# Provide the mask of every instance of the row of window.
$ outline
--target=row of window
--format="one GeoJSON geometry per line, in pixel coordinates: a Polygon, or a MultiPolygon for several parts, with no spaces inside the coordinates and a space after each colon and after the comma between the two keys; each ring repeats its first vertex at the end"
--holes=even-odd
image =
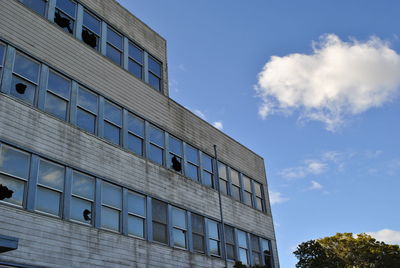
{"type": "Polygon", "coordinates": [[[66,32],[73,35],[94,49],[98,51],[107,57],[115,63],[125,69],[138,78],[145,81],[158,91],[162,91],[162,63],[150,55],[143,49],[128,39],[87,9],[77,2],[72,0],[19,0],[25,5],[52,21],[66,32]]]}
{"type": "MultiPolygon", "coordinates": [[[[193,213],[103,180],[18,149],[5,144],[0,144],[0,184],[3,192],[5,186],[7,191],[12,191],[11,195],[1,195],[6,197],[2,201],[33,211],[37,211],[80,223],[158,242],[175,247],[213,256],[223,256],[223,251],[221,247],[221,224],[198,214],[193,213]]],[[[233,261],[238,260],[245,264],[266,264],[270,268],[272,263],[270,241],[227,225],[224,226],[226,255],[228,259],[233,261]]]]}
{"type": "Polygon", "coordinates": [[[105,139],[114,144],[121,146],[137,155],[145,157],[156,163],[167,167],[193,180],[213,188],[219,183],[221,192],[261,211],[266,211],[262,184],[256,181],[218,161],[218,170],[219,176],[213,176],[216,172],[215,161],[212,157],[141,118],[90,90],[80,85],[76,82],[9,46],[7,50],[7,57],[5,61],[6,46],[0,43],[0,72],[5,69],[2,79],[1,91],[20,99],[30,105],[35,106],[61,119],[71,123],[84,130],[105,139]],[[3,69],[3,62],[7,63],[3,69]]]}

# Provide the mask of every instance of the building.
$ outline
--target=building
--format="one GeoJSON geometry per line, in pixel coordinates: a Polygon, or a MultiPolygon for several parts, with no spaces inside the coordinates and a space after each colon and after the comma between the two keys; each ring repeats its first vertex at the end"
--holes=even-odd
{"type": "Polygon", "coordinates": [[[106,268],[141,267],[185,268],[190,267],[218,268],[225,266],[225,255],[230,266],[235,258],[251,264],[260,262],[268,267],[279,268],[276,243],[267,188],[263,159],[169,98],[165,40],[113,0],[0,0],[0,185],[0,267],[46,267],[51,268],[102,267],[106,268]],[[214,152],[214,144],[218,150],[218,167],[214,152]],[[220,184],[221,196],[216,190],[220,184]]]}

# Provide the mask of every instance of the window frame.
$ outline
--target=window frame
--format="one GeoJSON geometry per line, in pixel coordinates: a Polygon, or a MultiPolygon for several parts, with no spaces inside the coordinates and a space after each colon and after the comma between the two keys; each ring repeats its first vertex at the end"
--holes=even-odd
{"type": "Polygon", "coordinates": [[[144,58],[145,50],[133,42],[129,40],[128,43],[128,67],[127,69],[129,73],[142,80],[144,79],[144,58]],[[136,48],[141,51],[142,55],[142,61],[141,63],[135,59],[136,58],[130,56],[130,50],[131,46],[136,48]],[[141,76],[140,77],[136,76],[133,72],[129,71],[129,65],[130,61],[132,61],[136,64],[140,66],[141,74],[141,76]]]}
{"type": "Polygon", "coordinates": [[[55,22],[57,12],[62,14],[64,16],[71,20],[73,22],[72,33],[71,32],[67,32],[70,34],[74,36],[76,32],[77,23],[76,25],[78,10],[78,4],[77,2],[73,0],[68,0],[71,2],[75,4],[75,17],[73,17],[64,10],[61,8],[57,6],[59,0],[56,0],[54,14],[53,22],[65,32],[64,28],[57,24],[57,22],[55,22]]]}
{"type": "Polygon", "coordinates": [[[237,259],[243,263],[244,265],[250,265],[251,262],[250,257],[250,249],[248,239],[248,233],[244,231],[237,229],[236,228],[237,236],[237,242],[238,240],[237,247],[237,252],[238,254],[237,259]],[[242,233],[244,235],[246,242],[246,247],[243,247],[240,243],[239,235],[242,233]],[[246,257],[247,263],[244,263],[243,262],[241,259],[241,250],[244,250],[246,253],[246,257]]]}
{"type": "Polygon", "coordinates": [[[69,122],[70,112],[71,101],[72,89],[72,80],[66,77],[66,76],[59,73],[50,69],[49,70],[45,95],[44,104],[43,110],[46,112],[51,114],[56,117],[65,121],[69,122]],[[69,84],[69,99],[67,99],[63,96],[49,88],[49,85],[50,73],[54,73],[55,75],[60,77],[66,80],[68,80],[69,84]],[[48,94],[50,94],[59,99],[66,102],[65,118],[61,118],[57,115],[47,110],[47,100],[48,94]]]}
{"type": "Polygon", "coordinates": [[[168,136],[168,157],[167,159],[168,163],[167,167],[172,170],[181,174],[184,174],[184,142],[176,137],[170,134],[168,136]],[[174,153],[171,149],[171,139],[173,139],[180,143],[180,155],[175,152],[174,153]],[[174,157],[175,157],[178,159],[181,166],[181,170],[179,171],[173,168],[173,164],[169,161],[174,157]],[[169,157],[172,156],[171,158],[169,157]]]}
{"type": "Polygon", "coordinates": [[[144,156],[145,154],[145,141],[146,129],[145,131],[146,125],[146,120],[143,119],[128,111],[127,114],[127,122],[126,126],[127,132],[126,146],[125,147],[131,152],[137,155],[144,156]],[[131,116],[134,120],[136,120],[141,121],[143,128],[143,133],[141,137],[139,133],[136,133],[132,130],[129,129],[129,122],[131,116]],[[129,139],[128,139],[130,135],[139,140],[140,140],[141,144],[141,154],[138,154],[129,148],[129,139]]]}
{"type": "Polygon", "coordinates": [[[172,240],[172,246],[175,248],[186,249],[184,250],[188,249],[188,220],[187,211],[183,209],[176,207],[172,206],[171,209],[171,214],[172,220],[171,224],[172,240]],[[185,221],[185,228],[182,227],[174,224],[174,210],[176,210],[184,213],[185,221]],[[177,230],[183,232],[185,239],[185,247],[182,247],[175,245],[175,241],[174,230],[177,230]]]}
{"type": "Polygon", "coordinates": [[[163,90],[162,84],[163,66],[161,61],[160,61],[150,54],[148,54],[148,64],[147,64],[149,67],[150,63],[149,65],[150,60],[152,60],[160,65],[160,76],[154,72],[152,71],[150,67],[147,68],[148,74],[148,84],[154,89],[160,92],[164,91],[163,90]],[[150,82],[150,76],[152,75],[158,79],[159,88],[155,88],[150,82]]]}
{"type": "Polygon", "coordinates": [[[72,221],[76,222],[90,226],[94,226],[95,217],[96,197],[96,178],[92,176],[86,174],[82,172],[76,170],[72,170],[71,175],[71,193],[70,210],[69,219],[72,221]],[[75,193],[74,192],[73,186],[74,182],[74,174],[77,173],[86,177],[90,178],[93,182],[93,199],[88,198],[75,193]],[[72,218],[72,199],[75,199],[73,198],[77,199],[82,200],[86,202],[90,202],[91,204],[91,210],[90,212],[91,218],[90,222],[86,222],[77,220],[72,218]]]}
{"type": "Polygon", "coordinates": [[[236,247],[235,228],[226,224],[225,224],[224,228],[225,234],[224,232],[225,242],[226,258],[230,261],[235,261],[239,258],[237,258],[236,247]],[[233,242],[228,242],[226,232],[230,228],[233,233],[233,242]],[[234,257],[235,258],[231,259],[228,257],[228,253],[227,246],[229,246],[233,248],[234,257]]]}
{"type": "Polygon", "coordinates": [[[228,170],[228,166],[225,164],[219,161],[218,160],[217,166],[218,164],[218,191],[219,191],[224,194],[229,195],[229,185],[228,170]],[[221,177],[221,173],[222,171],[221,166],[223,166],[225,170],[225,174],[226,178],[221,177]],[[224,181],[224,185],[226,185],[226,187],[224,187],[225,191],[221,191],[221,180],[224,181]]]}
{"type": "Polygon", "coordinates": [[[151,203],[152,209],[152,219],[151,223],[152,229],[153,234],[152,241],[166,245],[169,245],[170,240],[169,223],[169,210],[168,208],[169,204],[165,202],[161,201],[157,199],[152,199],[152,205],[151,203]],[[165,222],[162,222],[154,218],[154,202],[158,202],[164,205],[165,205],[165,214],[166,212],[165,222]],[[166,240],[165,242],[159,241],[154,239],[154,229],[155,224],[164,226],[165,230],[166,240]]]}
{"type": "Polygon", "coordinates": [[[101,198],[100,202],[101,216],[101,223],[100,228],[103,229],[118,233],[121,233],[122,229],[122,223],[123,203],[123,187],[113,183],[103,180],[101,182],[101,198]],[[110,185],[115,188],[118,188],[120,191],[120,202],[121,206],[120,208],[113,206],[114,205],[104,203],[104,185],[106,185],[106,184],[110,185]],[[118,211],[118,230],[111,229],[104,226],[103,221],[103,207],[104,207],[111,210],[118,211]]]}
{"type": "Polygon", "coordinates": [[[80,85],[78,85],[77,94],[76,108],[75,123],[78,128],[82,130],[86,131],[95,135],[98,135],[98,128],[99,114],[100,96],[94,92],[80,85]],[[92,95],[96,96],[97,101],[96,110],[97,108],[97,113],[95,113],[87,108],[79,104],[79,100],[80,92],[81,90],[87,92],[92,95]],[[79,110],[81,110],[94,116],[94,131],[93,133],[85,129],[78,125],[78,114],[79,110]]]}
{"type": "Polygon", "coordinates": [[[254,191],[255,199],[255,208],[260,211],[264,212],[266,211],[265,206],[265,204],[264,199],[265,201],[264,194],[264,188],[262,183],[257,182],[253,180],[254,191]],[[260,193],[260,195],[258,195],[256,187],[259,185],[260,193]],[[261,204],[261,208],[258,207],[258,200],[259,200],[261,204]]]}
{"type": "Polygon", "coordinates": [[[44,14],[42,14],[38,12],[30,6],[25,3],[25,0],[20,0],[21,3],[25,6],[39,15],[45,17],[47,17],[48,12],[49,8],[48,3],[50,1],[46,0],[39,0],[45,3],[44,12],[44,14]]]}
{"type": "Polygon", "coordinates": [[[102,20],[96,15],[90,11],[86,8],[83,8],[82,17],[81,35],[80,38],[86,45],[99,52],[101,52],[102,36],[102,20]],[[94,32],[94,31],[84,24],[84,20],[85,12],[94,18],[99,22],[99,33],[94,32]],[[96,44],[96,48],[86,43],[83,39],[83,31],[85,30],[90,32],[90,33],[95,35],[97,39],[96,38],[97,43],[96,44]]]}
{"type": "Polygon", "coordinates": [[[212,157],[207,154],[203,152],[201,152],[201,158],[200,160],[202,165],[201,176],[202,184],[208,186],[212,188],[217,188],[215,187],[214,174],[214,161],[213,157],[212,157]],[[202,174],[206,173],[210,175],[211,179],[211,185],[205,184],[204,175],[202,174]],[[209,159],[211,164],[211,170],[208,170],[203,163],[205,158],[209,158],[207,160],[209,159]]]}
{"type": "Polygon", "coordinates": [[[7,45],[4,43],[0,41],[0,47],[3,47],[3,52],[2,57],[0,61],[0,87],[1,85],[2,79],[4,68],[4,64],[6,59],[7,53],[7,45]]]}
{"type": "Polygon", "coordinates": [[[108,59],[109,59],[114,63],[120,66],[123,66],[124,64],[124,35],[120,34],[119,32],[109,25],[107,25],[107,30],[106,28],[107,35],[105,39],[106,39],[106,50],[105,54],[108,59]],[[121,44],[122,48],[119,48],[109,40],[109,31],[111,31],[120,36],[121,40],[121,44]],[[108,54],[108,46],[110,46],[118,52],[119,52],[120,56],[120,62],[118,63],[113,60],[108,54]]]}
{"type": "Polygon", "coordinates": [[[185,175],[190,179],[194,181],[200,181],[200,158],[200,150],[195,147],[188,144],[185,144],[185,156],[186,160],[185,171],[185,175]],[[190,160],[188,156],[189,154],[189,150],[193,150],[196,154],[197,159],[197,163],[194,162],[190,160]],[[193,178],[188,174],[190,165],[196,169],[196,177],[198,178],[193,178]]]}
{"type": "Polygon", "coordinates": [[[148,159],[153,162],[160,165],[165,166],[166,161],[165,157],[166,145],[165,143],[166,131],[154,125],[150,124],[148,124],[148,145],[149,147],[147,151],[147,159],[148,159]],[[154,129],[161,132],[162,134],[163,141],[163,145],[160,145],[152,141],[150,137],[151,135],[150,133],[152,129],[154,129]],[[161,163],[158,162],[150,158],[151,148],[152,146],[156,148],[161,150],[162,159],[161,163]]]}
{"type": "Polygon", "coordinates": [[[221,248],[221,232],[220,223],[218,222],[207,218],[206,222],[207,234],[208,251],[210,256],[219,257],[223,256],[222,255],[221,248]],[[218,238],[214,238],[210,236],[210,230],[209,232],[210,227],[209,224],[216,224],[218,234],[218,238]],[[218,255],[216,254],[211,253],[210,241],[213,241],[217,243],[218,249],[218,255]]]}
{"type": "Polygon", "coordinates": [[[206,253],[206,224],[205,217],[201,215],[195,213],[191,213],[191,221],[192,229],[191,227],[192,235],[192,245],[193,251],[197,253],[204,254],[206,253]],[[194,248],[194,235],[201,237],[202,237],[202,243],[203,251],[200,251],[194,248]],[[193,222],[195,221],[192,219],[196,217],[198,217],[202,222],[202,233],[196,231],[193,227],[193,222]]]}
{"type": "Polygon", "coordinates": [[[252,180],[249,176],[248,178],[247,176],[242,174],[243,190],[243,203],[249,206],[254,208],[253,197],[252,180]],[[246,185],[245,183],[246,179],[248,180],[250,184],[250,188],[251,192],[250,193],[248,189],[246,189],[246,185]],[[245,196],[250,196],[250,204],[246,203],[246,199],[247,200],[245,196]]]}
{"type": "Polygon", "coordinates": [[[241,177],[240,172],[230,167],[228,168],[229,172],[229,176],[231,184],[230,185],[231,187],[230,192],[230,196],[234,199],[240,202],[242,201],[241,190],[241,177]],[[235,173],[237,174],[237,183],[239,184],[236,184],[232,178],[233,178],[232,174],[235,173]],[[235,193],[234,189],[236,189],[238,194],[237,198],[234,194],[235,193]]]}
{"type": "Polygon", "coordinates": [[[103,121],[103,138],[108,141],[115,145],[122,146],[122,141],[123,121],[123,108],[116,104],[111,101],[104,99],[104,105],[103,103],[104,108],[103,121]],[[120,118],[121,126],[120,124],[119,126],[117,122],[113,122],[109,119],[106,118],[105,107],[108,104],[114,107],[115,108],[119,109],[120,113],[120,118]],[[115,143],[111,140],[106,137],[106,133],[105,128],[106,124],[108,124],[118,129],[119,134],[118,137],[118,143],[115,143]]]}
{"type": "MultiPolygon", "coordinates": [[[[126,215],[127,219],[126,221],[127,225],[126,230],[127,228],[127,235],[130,236],[143,239],[146,239],[147,235],[146,236],[147,226],[146,220],[147,218],[147,200],[146,196],[133,191],[128,189],[127,194],[127,195],[131,194],[133,195],[140,196],[144,201],[144,215],[141,215],[137,213],[130,211],[129,210],[129,205],[127,205],[127,213],[126,215]],[[143,237],[130,233],[129,231],[128,224],[129,226],[128,220],[129,222],[129,217],[133,217],[141,219],[143,222],[143,237]]],[[[127,202],[129,202],[129,198],[127,198],[127,202]]]]}

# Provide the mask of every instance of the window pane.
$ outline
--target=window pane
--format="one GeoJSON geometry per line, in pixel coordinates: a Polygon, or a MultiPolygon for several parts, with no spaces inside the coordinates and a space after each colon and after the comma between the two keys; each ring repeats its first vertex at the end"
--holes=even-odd
{"type": "Polygon", "coordinates": [[[233,184],[240,187],[239,174],[238,172],[232,169],[231,170],[231,178],[232,184],[233,184]]]}
{"type": "Polygon", "coordinates": [[[159,77],[161,77],[161,64],[150,56],[149,56],[148,60],[149,66],[149,70],[159,77]]]}
{"type": "Polygon", "coordinates": [[[267,255],[264,256],[265,260],[266,268],[272,268],[272,257],[267,255]]]}
{"type": "Polygon", "coordinates": [[[128,233],[135,236],[140,237],[144,237],[144,220],[141,218],[130,215],[128,215],[128,233]]]}
{"type": "Polygon", "coordinates": [[[0,174],[0,185],[7,188],[12,191],[11,196],[6,195],[8,196],[2,201],[7,202],[21,206],[22,206],[23,202],[25,184],[24,181],[16,179],[13,178],[5,175],[0,174]]]}
{"type": "Polygon", "coordinates": [[[251,206],[252,206],[252,195],[249,193],[245,191],[244,192],[243,196],[244,198],[243,202],[248,205],[251,206]]]}
{"type": "Polygon", "coordinates": [[[139,48],[135,45],[131,43],[129,43],[129,57],[130,57],[136,60],[138,63],[143,64],[143,50],[139,48]]]}
{"type": "Polygon", "coordinates": [[[219,177],[226,179],[227,177],[226,165],[222,164],[223,163],[218,162],[218,169],[219,177]]]}
{"type": "Polygon", "coordinates": [[[119,187],[109,183],[103,181],[102,184],[102,203],[105,204],[112,206],[116,208],[122,208],[122,192],[121,187],[119,187]]]}
{"type": "Polygon", "coordinates": [[[2,44],[0,44],[0,66],[3,66],[3,63],[5,51],[5,46],[2,44]]]}
{"type": "Polygon", "coordinates": [[[87,201],[79,198],[73,197],[72,196],[71,202],[70,215],[71,219],[79,221],[90,224],[93,217],[92,212],[92,202],[87,201]]]}
{"type": "Polygon", "coordinates": [[[225,180],[219,179],[219,183],[220,191],[225,194],[227,194],[227,182],[225,180]]]}
{"type": "Polygon", "coordinates": [[[33,84],[14,75],[13,74],[12,81],[12,85],[10,93],[14,96],[32,105],[34,104],[35,94],[36,90],[36,86],[33,84]]]}
{"type": "Polygon", "coordinates": [[[117,125],[120,126],[122,125],[122,109],[119,107],[118,107],[107,101],[105,101],[104,106],[104,116],[107,120],[112,122],[117,125]]]}
{"type": "Polygon", "coordinates": [[[210,253],[211,255],[215,255],[219,256],[220,255],[219,242],[214,240],[209,240],[209,247],[210,253]]]}
{"type": "Polygon", "coordinates": [[[212,158],[207,155],[203,154],[202,157],[202,161],[203,169],[205,169],[212,172],[212,158]]]}
{"type": "Polygon", "coordinates": [[[104,122],[104,138],[108,140],[117,145],[121,144],[120,143],[120,128],[117,127],[107,122],[104,122]]]}
{"type": "Polygon", "coordinates": [[[198,234],[204,234],[204,218],[201,216],[194,214],[192,214],[192,231],[198,234]]]}
{"type": "Polygon", "coordinates": [[[168,159],[169,166],[172,170],[173,169],[178,172],[182,172],[182,159],[171,153],[169,155],[169,161],[168,159]]]}
{"type": "Polygon", "coordinates": [[[242,263],[243,264],[247,265],[248,263],[247,250],[240,248],[239,251],[239,259],[242,263]]]}
{"type": "Polygon", "coordinates": [[[74,171],[73,173],[72,192],[73,194],[78,195],[84,197],[88,199],[94,200],[94,196],[95,182],[94,178],[74,171]]]}
{"type": "Polygon", "coordinates": [[[95,132],[96,126],[96,116],[79,108],[77,110],[77,126],[89,132],[94,134],[95,132]]]}
{"type": "Polygon", "coordinates": [[[103,206],[102,205],[101,222],[101,226],[108,229],[112,230],[119,231],[119,216],[120,214],[118,210],[113,209],[103,206]]]}
{"type": "Polygon", "coordinates": [[[197,181],[198,179],[198,170],[197,166],[191,165],[193,164],[188,163],[186,167],[186,176],[192,179],[197,181]]]}
{"type": "Polygon", "coordinates": [[[236,187],[237,186],[232,185],[231,192],[231,196],[235,199],[240,201],[240,188],[236,187]]]}
{"type": "Polygon", "coordinates": [[[84,28],[82,30],[82,39],[84,43],[85,43],[94,49],[99,50],[100,50],[99,42],[100,40],[98,36],[91,31],[84,28]]]}
{"type": "Polygon", "coordinates": [[[153,145],[150,145],[149,148],[149,159],[161,165],[163,165],[163,150],[153,145]]]}
{"type": "Polygon", "coordinates": [[[183,145],[181,140],[177,139],[172,136],[169,136],[169,151],[174,153],[175,154],[179,156],[182,156],[182,147],[183,145]]]}
{"type": "Polygon", "coordinates": [[[61,76],[54,73],[55,72],[50,71],[49,74],[48,85],[48,89],[68,100],[70,99],[70,85],[71,85],[70,81],[66,79],[61,76]]]}
{"type": "Polygon", "coordinates": [[[109,27],[107,29],[107,42],[111,43],[112,44],[116,47],[120,49],[121,50],[123,50],[123,47],[122,36],[109,27]]]}
{"type": "Polygon", "coordinates": [[[270,254],[270,246],[269,241],[265,239],[261,239],[261,249],[264,253],[269,254],[270,254]]]}
{"type": "Polygon", "coordinates": [[[260,251],[259,238],[257,236],[253,235],[251,235],[251,247],[253,251],[261,252],[260,251]]]}
{"type": "Polygon", "coordinates": [[[15,56],[14,67],[14,72],[28,79],[33,82],[37,83],[38,81],[39,64],[18,53],[17,52],[15,56]]]}
{"type": "Polygon", "coordinates": [[[128,71],[137,77],[141,79],[142,79],[142,66],[137,63],[134,61],[130,59],[129,58],[128,65],[128,71]]]}
{"type": "Polygon", "coordinates": [[[100,20],[99,20],[95,17],[89,13],[85,10],[83,16],[83,25],[85,26],[98,35],[100,35],[101,29],[100,31],[101,27],[100,20]]]}
{"type": "Polygon", "coordinates": [[[152,212],[153,220],[156,221],[167,224],[167,204],[163,202],[153,199],[152,202],[152,212]]]}
{"type": "Polygon", "coordinates": [[[213,179],[212,174],[208,173],[208,172],[203,170],[202,176],[202,180],[203,184],[209,186],[209,187],[213,187],[213,181],[212,181],[213,179]]]}
{"type": "Polygon", "coordinates": [[[135,193],[129,192],[128,195],[128,211],[129,213],[133,213],[138,215],[145,216],[145,197],[141,195],[135,193]]]}
{"type": "Polygon", "coordinates": [[[45,111],[63,120],[67,120],[67,111],[68,103],[63,99],[49,92],[46,94],[45,107],[45,111]]]}
{"type": "Polygon", "coordinates": [[[127,149],[133,152],[138,155],[143,155],[143,144],[142,139],[139,138],[131,134],[128,134],[127,139],[127,149]]]}
{"type": "Polygon", "coordinates": [[[219,240],[219,235],[218,224],[216,222],[209,220],[207,221],[208,223],[208,233],[209,237],[214,239],[219,240]]]}
{"type": "Polygon", "coordinates": [[[0,163],[0,170],[4,172],[21,178],[28,179],[29,171],[30,155],[22,152],[18,150],[13,149],[7,146],[1,146],[0,163]]]}
{"type": "Polygon", "coordinates": [[[191,146],[187,145],[186,148],[186,154],[187,160],[193,163],[198,165],[199,163],[199,161],[198,150],[194,148],[191,146]]]}
{"type": "Polygon", "coordinates": [[[186,229],[186,211],[181,209],[175,208],[173,208],[172,212],[172,216],[173,226],[179,227],[183,229],[186,229]]]}
{"type": "Polygon", "coordinates": [[[233,245],[226,245],[227,257],[227,258],[231,260],[235,260],[236,258],[235,249],[233,245]]]}
{"type": "Polygon", "coordinates": [[[261,199],[257,197],[256,198],[256,208],[259,210],[263,210],[262,199],[261,199]]]}
{"type": "Polygon", "coordinates": [[[151,126],[149,128],[149,136],[150,142],[151,142],[160,146],[160,147],[164,147],[164,131],[161,130],[155,127],[151,126]]]}
{"type": "Polygon", "coordinates": [[[128,131],[132,132],[137,135],[141,137],[144,137],[144,120],[141,119],[131,114],[128,114],[128,127],[128,131]]]}
{"type": "Polygon", "coordinates": [[[78,95],[78,105],[95,114],[97,114],[98,108],[98,99],[97,95],[90,92],[82,88],[79,88],[78,95]]]}
{"type": "Polygon", "coordinates": [[[55,164],[44,160],[40,160],[38,180],[40,184],[51,187],[58,190],[62,191],[64,186],[64,181],[65,167],[61,166],[55,164]]]}
{"type": "Polygon", "coordinates": [[[238,237],[238,246],[244,248],[248,248],[247,245],[247,237],[246,233],[242,231],[238,231],[237,233],[238,237]]]}
{"type": "Polygon", "coordinates": [[[233,227],[227,226],[225,225],[224,231],[225,229],[225,235],[226,243],[233,244],[235,244],[235,240],[234,231],[233,227]]]}
{"type": "Polygon", "coordinates": [[[251,180],[248,177],[244,176],[242,177],[243,181],[244,189],[249,192],[252,192],[251,184],[251,180]]]}
{"type": "Polygon", "coordinates": [[[169,242],[167,240],[167,230],[166,225],[153,222],[153,240],[156,241],[167,244],[165,243],[169,242]]]}
{"type": "Polygon", "coordinates": [[[37,189],[36,204],[36,209],[45,212],[55,215],[59,215],[60,207],[60,200],[61,194],[58,192],[44,188],[39,186],[37,189]]]}
{"type": "Polygon", "coordinates": [[[39,14],[43,16],[45,16],[46,8],[46,1],[44,0],[22,0],[23,4],[27,6],[39,14]]]}
{"type": "Polygon", "coordinates": [[[199,252],[204,253],[204,237],[202,236],[198,236],[200,235],[193,234],[193,245],[194,251],[195,251],[199,252]]]}
{"type": "Polygon", "coordinates": [[[160,79],[156,76],[151,73],[149,73],[149,84],[155,89],[159,91],[161,90],[160,83],[160,79]]]}
{"type": "Polygon", "coordinates": [[[260,254],[254,252],[252,253],[253,259],[254,264],[259,265],[261,264],[261,258],[260,254]]]}
{"type": "Polygon", "coordinates": [[[56,3],[56,7],[62,10],[70,16],[74,18],[75,18],[76,10],[76,3],[70,0],[58,0],[56,3]]]}
{"type": "Polygon", "coordinates": [[[121,59],[122,57],[122,53],[113,47],[111,45],[107,44],[107,50],[106,54],[108,58],[109,58],[115,63],[119,65],[121,65],[122,61],[121,59]]]}
{"type": "Polygon", "coordinates": [[[177,229],[174,228],[173,231],[173,238],[174,246],[184,248],[186,248],[186,235],[185,231],[184,231],[177,229]]]}
{"type": "Polygon", "coordinates": [[[257,183],[258,182],[253,181],[254,185],[254,189],[255,189],[256,196],[261,197],[262,197],[262,195],[261,184],[257,183]]]}
{"type": "Polygon", "coordinates": [[[63,31],[68,33],[73,34],[74,30],[74,20],[72,19],[63,12],[59,11],[61,10],[56,9],[56,11],[54,15],[54,21],[57,25],[63,29],[63,31]]]}

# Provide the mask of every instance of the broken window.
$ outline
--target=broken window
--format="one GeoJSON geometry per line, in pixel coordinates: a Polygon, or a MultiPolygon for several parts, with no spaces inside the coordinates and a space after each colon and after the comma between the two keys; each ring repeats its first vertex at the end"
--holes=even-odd
{"type": "Polygon", "coordinates": [[[145,228],[146,206],[146,197],[142,195],[129,191],[128,194],[128,234],[138,237],[145,238],[145,228]]]}
{"type": "Polygon", "coordinates": [[[173,207],[172,210],[172,232],[173,246],[181,248],[187,248],[187,226],[186,211],[184,210],[173,207]]]}
{"type": "Polygon", "coordinates": [[[149,84],[155,89],[159,91],[161,91],[161,80],[162,74],[161,67],[161,63],[151,56],[149,54],[148,61],[148,74],[149,84]]]}
{"type": "Polygon", "coordinates": [[[65,167],[46,160],[40,159],[39,166],[39,170],[37,190],[36,199],[36,209],[40,211],[59,216],[61,209],[61,200],[62,194],[64,187],[65,167]]]}
{"type": "Polygon", "coordinates": [[[128,132],[127,141],[127,149],[138,155],[142,156],[143,154],[144,128],[144,120],[130,113],[128,114],[127,123],[128,132]]]}
{"type": "Polygon", "coordinates": [[[82,41],[86,43],[88,45],[96,50],[100,51],[100,47],[101,25],[101,21],[98,19],[93,15],[86,10],[84,10],[83,18],[82,37],[82,41]]]}
{"type": "Polygon", "coordinates": [[[156,241],[161,243],[168,244],[167,221],[168,217],[166,216],[168,215],[167,210],[168,205],[166,203],[153,199],[152,202],[152,217],[153,237],[153,241],[156,241]]]}
{"type": "Polygon", "coordinates": [[[112,184],[102,181],[102,192],[101,196],[102,200],[101,221],[101,226],[104,228],[115,231],[120,231],[120,222],[122,206],[122,188],[112,184]]]}
{"type": "Polygon", "coordinates": [[[229,260],[236,260],[235,244],[235,235],[234,228],[230,226],[225,225],[224,229],[225,233],[226,251],[226,255],[229,260]]]}
{"type": "Polygon", "coordinates": [[[36,12],[41,15],[44,16],[46,15],[47,3],[47,1],[45,0],[21,0],[21,1],[23,4],[36,12]]]}
{"type": "Polygon", "coordinates": [[[129,42],[129,47],[128,54],[129,58],[128,65],[128,71],[137,77],[141,79],[143,79],[143,73],[144,55],[144,51],[133,43],[129,42]]]}
{"type": "Polygon", "coordinates": [[[4,64],[5,52],[6,48],[5,50],[5,44],[4,46],[1,42],[0,45],[0,82],[2,77],[2,72],[4,64]]]}
{"type": "Polygon", "coordinates": [[[185,174],[190,178],[197,181],[199,180],[199,151],[195,148],[189,145],[186,145],[186,152],[185,150],[186,156],[186,161],[187,159],[185,174]]]}
{"type": "Polygon", "coordinates": [[[257,265],[261,265],[261,257],[260,246],[259,237],[258,237],[254,235],[250,235],[251,240],[252,257],[253,261],[252,263],[257,265]]]}
{"type": "Polygon", "coordinates": [[[95,134],[96,130],[98,110],[98,96],[95,94],[79,86],[78,92],[77,109],[76,122],[77,126],[91,133],[95,134]]]}
{"type": "Polygon", "coordinates": [[[182,141],[170,135],[169,138],[169,168],[170,168],[178,172],[182,173],[182,161],[183,149],[183,145],[182,141]]]}
{"type": "Polygon", "coordinates": [[[50,70],[49,74],[47,90],[45,104],[45,111],[50,113],[63,120],[67,120],[68,104],[70,100],[71,81],[56,73],[50,70]]]}
{"type": "Polygon", "coordinates": [[[220,248],[220,240],[219,223],[216,222],[208,219],[207,221],[208,237],[208,243],[210,255],[215,256],[220,256],[221,253],[220,248]]]}
{"type": "Polygon", "coordinates": [[[192,231],[193,249],[195,252],[204,253],[205,251],[205,244],[204,246],[205,241],[204,236],[205,238],[204,221],[204,217],[200,216],[196,214],[192,213],[191,215],[192,231]]]}
{"type": "Polygon", "coordinates": [[[77,5],[74,1],[68,0],[57,0],[56,3],[55,13],[54,18],[54,22],[59,26],[66,32],[72,34],[74,33],[76,16],[77,5]]]}
{"type": "Polygon", "coordinates": [[[224,164],[220,162],[218,162],[219,183],[219,189],[221,192],[222,193],[227,194],[228,192],[228,185],[227,170],[227,166],[224,164]]]}
{"type": "Polygon", "coordinates": [[[112,29],[112,28],[108,27],[107,30],[107,46],[106,53],[107,57],[111,59],[114,62],[119,65],[122,65],[123,44],[123,40],[122,35],[121,35],[112,29]]]}
{"type": "Polygon", "coordinates": [[[263,197],[262,184],[258,183],[254,181],[253,181],[255,192],[255,201],[256,209],[263,211],[263,202],[264,204],[263,197]]]}
{"type": "Polygon", "coordinates": [[[122,120],[122,108],[119,107],[106,100],[105,99],[104,106],[104,138],[108,140],[117,145],[120,145],[121,138],[122,120]]]}
{"type": "Polygon", "coordinates": [[[269,268],[273,268],[272,261],[271,244],[269,240],[263,239],[261,237],[261,249],[264,261],[264,263],[265,267],[269,268]]]}
{"type": "Polygon", "coordinates": [[[239,230],[237,232],[238,239],[239,255],[239,261],[243,262],[242,263],[242,264],[247,265],[249,264],[248,259],[248,248],[247,237],[247,233],[239,230]]]}
{"type": "Polygon", "coordinates": [[[148,158],[153,161],[161,165],[163,165],[164,161],[164,157],[165,141],[165,135],[163,130],[159,129],[154,126],[150,125],[149,128],[149,145],[148,158]]]}
{"type": "Polygon", "coordinates": [[[213,159],[209,156],[203,153],[202,156],[202,183],[210,187],[214,187],[213,172],[213,159]]]}
{"type": "Polygon", "coordinates": [[[235,199],[240,201],[241,200],[240,195],[240,181],[239,172],[233,169],[230,169],[230,176],[232,185],[231,192],[231,196],[235,199]]]}
{"type": "Polygon", "coordinates": [[[251,179],[244,175],[242,176],[244,188],[243,198],[243,202],[248,205],[251,206],[252,206],[252,192],[251,179]]]}
{"type": "Polygon", "coordinates": [[[89,224],[92,224],[94,217],[93,213],[94,209],[95,187],[95,179],[92,177],[82,173],[73,170],[72,179],[72,193],[70,209],[70,219],[74,220],[89,224]]]}
{"type": "Polygon", "coordinates": [[[1,196],[0,200],[6,202],[21,206],[23,205],[24,198],[24,194],[27,182],[29,175],[30,159],[30,155],[26,153],[8,146],[2,144],[0,148],[0,196],[1,196]]]}
{"type": "Polygon", "coordinates": [[[32,105],[34,104],[37,85],[38,87],[39,74],[40,64],[24,55],[18,52],[17,52],[15,56],[13,69],[12,86],[10,91],[11,95],[12,95],[32,105]]]}

